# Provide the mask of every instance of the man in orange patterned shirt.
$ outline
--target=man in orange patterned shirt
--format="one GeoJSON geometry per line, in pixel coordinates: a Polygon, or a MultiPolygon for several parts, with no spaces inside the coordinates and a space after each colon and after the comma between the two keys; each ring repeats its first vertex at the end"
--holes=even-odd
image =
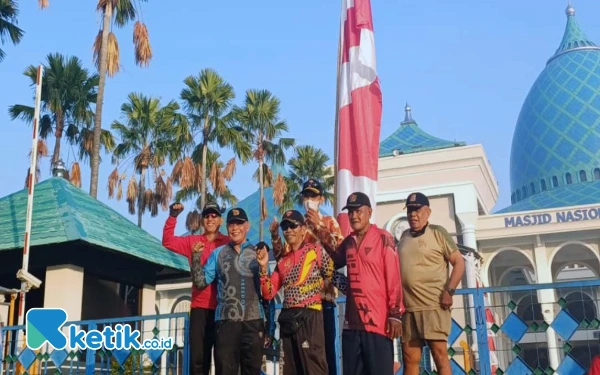
{"type": "MultiPolygon", "coordinates": [[[[329,253],[335,252],[344,239],[338,224],[334,217],[322,215],[319,211],[319,206],[325,202],[324,190],[321,184],[316,179],[309,179],[303,185],[301,193],[303,202],[306,212],[305,216],[307,227],[304,241],[319,244],[329,253]]],[[[330,375],[337,375],[337,363],[335,350],[336,330],[337,318],[335,315],[335,309],[336,291],[333,285],[327,280],[325,280],[322,292],[322,299],[327,361],[330,375]]],[[[283,243],[279,235],[279,223],[275,220],[270,224],[270,229],[274,256],[277,261],[290,250],[289,245],[283,243]]]]}
{"type": "Polygon", "coordinates": [[[320,244],[304,241],[307,228],[304,216],[296,210],[289,210],[283,216],[281,225],[289,251],[279,259],[273,275],[268,276],[268,254],[264,247],[258,249],[257,260],[261,268],[260,274],[262,295],[267,300],[273,299],[280,289],[284,289],[283,308],[279,316],[280,333],[283,341],[284,359],[284,373],[291,375],[301,374],[328,375],[328,368],[324,349],[325,343],[322,308],[322,286],[325,279],[334,283],[344,289],[347,282],[345,276],[334,272],[334,262],[320,244]]]}

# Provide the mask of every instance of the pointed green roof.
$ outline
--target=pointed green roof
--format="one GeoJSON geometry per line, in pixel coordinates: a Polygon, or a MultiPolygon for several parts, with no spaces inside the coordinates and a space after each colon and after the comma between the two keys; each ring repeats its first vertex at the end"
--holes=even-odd
{"type": "Polygon", "coordinates": [[[548,61],[548,63],[560,55],[572,50],[600,50],[600,48],[594,42],[590,40],[579,26],[575,18],[575,9],[569,4],[565,12],[567,16],[567,21],[564,34],[561,42],[555,53],[548,61]]]}
{"type": "MultiPolygon", "coordinates": [[[[86,193],[63,178],[53,177],[35,185],[31,239],[31,247],[36,246],[65,243],[79,240],[162,266],[183,271],[189,271],[189,264],[186,258],[164,248],[160,241],[105,204],[86,193]]],[[[23,189],[0,199],[0,251],[23,248],[24,244],[25,220],[28,198],[28,189],[23,189]]]]}
{"type": "Polygon", "coordinates": [[[406,103],[405,112],[405,119],[397,130],[380,143],[380,148],[379,157],[385,157],[394,156],[397,154],[404,154],[429,151],[453,147],[464,146],[466,142],[460,142],[444,140],[433,136],[422,130],[413,119],[410,106],[406,103]]]}

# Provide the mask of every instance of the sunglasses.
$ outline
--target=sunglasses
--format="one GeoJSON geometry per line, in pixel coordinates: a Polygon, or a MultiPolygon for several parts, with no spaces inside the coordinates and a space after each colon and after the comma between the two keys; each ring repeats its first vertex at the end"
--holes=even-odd
{"type": "Polygon", "coordinates": [[[299,226],[299,224],[286,221],[286,222],[281,223],[281,225],[280,225],[282,230],[285,231],[288,229],[297,229],[299,226]]]}
{"type": "Polygon", "coordinates": [[[202,217],[207,218],[217,218],[220,216],[214,213],[208,213],[210,214],[206,214],[202,217]]]}

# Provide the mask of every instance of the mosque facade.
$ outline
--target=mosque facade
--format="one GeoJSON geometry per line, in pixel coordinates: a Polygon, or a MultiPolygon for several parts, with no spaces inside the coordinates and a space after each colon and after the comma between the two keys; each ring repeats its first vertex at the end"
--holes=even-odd
{"type": "MultiPolygon", "coordinates": [[[[499,193],[497,181],[482,145],[440,139],[428,133],[414,120],[412,108],[407,104],[404,119],[397,130],[381,141],[380,150],[376,222],[398,238],[407,225],[404,203],[411,192],[419,191],[429,196],[432,210],[430,222],[444,226],[460,245],[473,250],[461,287],[510,287],[486,294],[486,301],[494,320],[492,327],[496,365],[503,373],[545,373],[578,374],[587,369],[593,356],[599,354],[600,322],[598,288],[584,283],[599,279],[600,271],[600,48],[587,37],[576,21],[575,10],[570,4],[566,11],[566,25],[562,39],[529,91],[516,121],[510,160],[511,205],[494,212],[499,193]],[[540,286],[570,281],[564,285],[540,286]]],[[[454,325],[451,344],[454,364],[464,370],[477,347],[471,331],[475,323],[470,297],[456,296],[453,313],[454,325]]],[[[157,285],[157,313],[188,311],[190,282],[157,285]]],[[[270,207],[269,217],[276,215],[275,208],[270,207]]],[[[254,212],[250,220],[259,220],[254,212]]]]}

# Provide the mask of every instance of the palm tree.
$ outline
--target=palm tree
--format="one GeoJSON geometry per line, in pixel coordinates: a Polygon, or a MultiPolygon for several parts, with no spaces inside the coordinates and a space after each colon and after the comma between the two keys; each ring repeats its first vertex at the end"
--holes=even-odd
{"type": "MultiPolygon", "coordinates": [[[[89,73],[84,67],[80,59],[74,56],[70,57],[57,53],[48,55],[42,79],[39,136],[44,141],[53,131],[55,138],[55,142],[51,162],[51,167],[55,165],[61,157],[61,149],[63,134],[70,144],[79,148],[79,160],[87,158],[91,150],[89,125],[90,127],[94,114],[92,106],[96,101],[97,95],[98,75],[89,73]]],[[[9,114],[12,120],[19,118],[29,123],[33,123],[34,110],[32,106],[18,104],[9,107],[9,114]]],[[[79,162],[74,162],[72,166],[70,176],[73,183],[81,187],[79,162]]],[[[30,65],[23,74],[30,79],[31,85],[34,89],[37,81],[37,67],[30,65]]],[[[110,132],[104,131],[101,139],[105,149],[110,150],[114,147],[114,141],[110,132]]]]}
{"type": "MultiPolygon", "coordinates": [[[[19,12],[17,3],[13,0],[0,0],[0,40],[3,45],[8,37],[14,46],[15,45],[19,44],[25,32],[17,26],[18,21],[17,17],[19,12]]],[[[5,57],[5,52],[0,48],[0,63],[5,57]]]]}
{"type": "MultiPolygon", "coordinates": [[[[201,134],[201,140],[194,148],[193,152],[196,156],[193,161],[202,165],[196,180],[199,184],[198,191],[200,198],[200,207],[203,207],[206,201],[208,181],[207,174],[215,166],[210,164],[208,154],[210,145],[216,142],[221,147],[230,147],[236,156],[245,164],[251,157],[251,148],[241,135],[241,130],[232,123],[230,109],[235,95],[233,87],[228,83],[215,71],[211,69],[203,69],[198,76],[189,76],[184,80],[185,86],[180,95],[188,117],[189,130],[194,140],[201,134]]],[[[184,176],[178,182],[183,189],[191,189],[191,178],[184,176]]],[[[182,174],[192,169],[182,169],[182,174]]],[[[212,158],[213,164],[218,158],[212,158]]],[[[235,169],[235,160],[233,160],[233,169],[235,169]]],[[[188,158],[188,163],[192,160],[188,158]]]]}
{"type": "Polygon", "coordinates": [[[312,178],[320,181],[324,189],[325,204],[332,204],[334,196],[332,192],[334,182],[334,178],[330,170],[327,165],[330,159],[322,150],[310,145],[304,145],[295,147],[295,155],[288,160],[289,174],[285,179],[287,193],[279,208],[280,215],[286,211],[293,208],[294,204],[302,204],[302,198],[300,194],[301,187],[304,182],[312,178]]]}
{"type": "Polygon", "coordinates": [[[175,194],[175,201],[183,201],[198,197],[195,204],[197,208],[188,213],[186,221],[186,228],[191,231],[196,232],[200,229],[201,217],[200,213],[204,206],[204,202],[208,200],[216,202],[222,207],[236,205],[238,201],[237,197],[232,193],[227,184],[232,178],[235,173],[236,163],[236,158],[231,158],[227,163],[223,163],[218,152],[210,150],[207,151],[206,164],[212,166],[208,178],[209,185],[205,195],[200,193],[200,187],[203,181],[202,174],[202,163],[201,148],[198,146],[192,156],[181,159],[174,165],[171,177],[173,184],[191,186],[180,190],[175,194]],[[192,176],[192,180],[185,181],[190,176],[192,176]]]}
{"type": "MultiPolygon", "coordinates": [[[[272,181],[265,177],[272,176],[267,164],[284,164],[286,159],[284,151],[295,144],[295,139],[280,137],[283,133],[289,131],[286,122],[279,119],[280,100],[267,90],[247,90],[243,108],[236,106],[233,110],[233,117],[240,125],[243,130],[243,135],[248,143],[252,145],[254,159],[258,164],[258,177],[260,194],[261,210],[259,230],[259,241],[263,241],[263,222],[267,216],[266,203],[264,197],[264,187],[271,186],[272,181]]],[[[285,194],[285,186],[282,176],[274,187],[275,202],[282,202],[285,194]]]]}
{"type": "Polygon", "coordinates": [[[187,126],[185,116],[179,113],[179,106],[175,101],[171,101],[162,107],[159,99],[148,97],[138,93],[129,93],[128,101],[121,106],[121,112],[125,122],[114,121],[111,126],[119,135],[121,142],[115,149],[113,153],[113,164],[118,164],[110,175],[108,183],[109,198],[113,198],[116,189],[116,199],[120,200],[123,194],[122,189],[122,181],[127,178],[127,168],[132,167],[133,171],[129,180],[126,197],[130,214],[134,215],[137,207],[138,224],[141,228],[143,215],[148,209],[154,218],[158,213],[158,206],[161,205],[163,211],[168,209],[169,202],[172,197],[172,183],[171,179],[162,168],[167,160],[172,164],[175,154],[173,144],[178,129],[187,126]],[[154,189],[147,188],[147,181],[150,185],[154,181],[154,189]],[[148,171],[152,171],[152,181],[148,171]],[[126,171],[120,172],[120,167],[126,171]]]}
{"type": "Polygon", "coordinates": [[[97,197],[98,180],[100,160],[100,148],[102,133],[102,114],[106,75],[112,77],[120,70],[118,41],[112,30],[112,26],[123,27],[133,20],[137,19],[134,25],[133,36],[136,64],[143,67],[148,66],[152,57],[152,52],[146,25],[138,19],[139,10],[135,7],[145,0],[137,2],[130,0],[98,0],[97,10],[103,14],[103,24],[96,37],[94,45],[94,59],[99,72],[99,80],[98,97],[94,121],[93,144],[91,159],[91,172],[90,195],[97,197]]]}

